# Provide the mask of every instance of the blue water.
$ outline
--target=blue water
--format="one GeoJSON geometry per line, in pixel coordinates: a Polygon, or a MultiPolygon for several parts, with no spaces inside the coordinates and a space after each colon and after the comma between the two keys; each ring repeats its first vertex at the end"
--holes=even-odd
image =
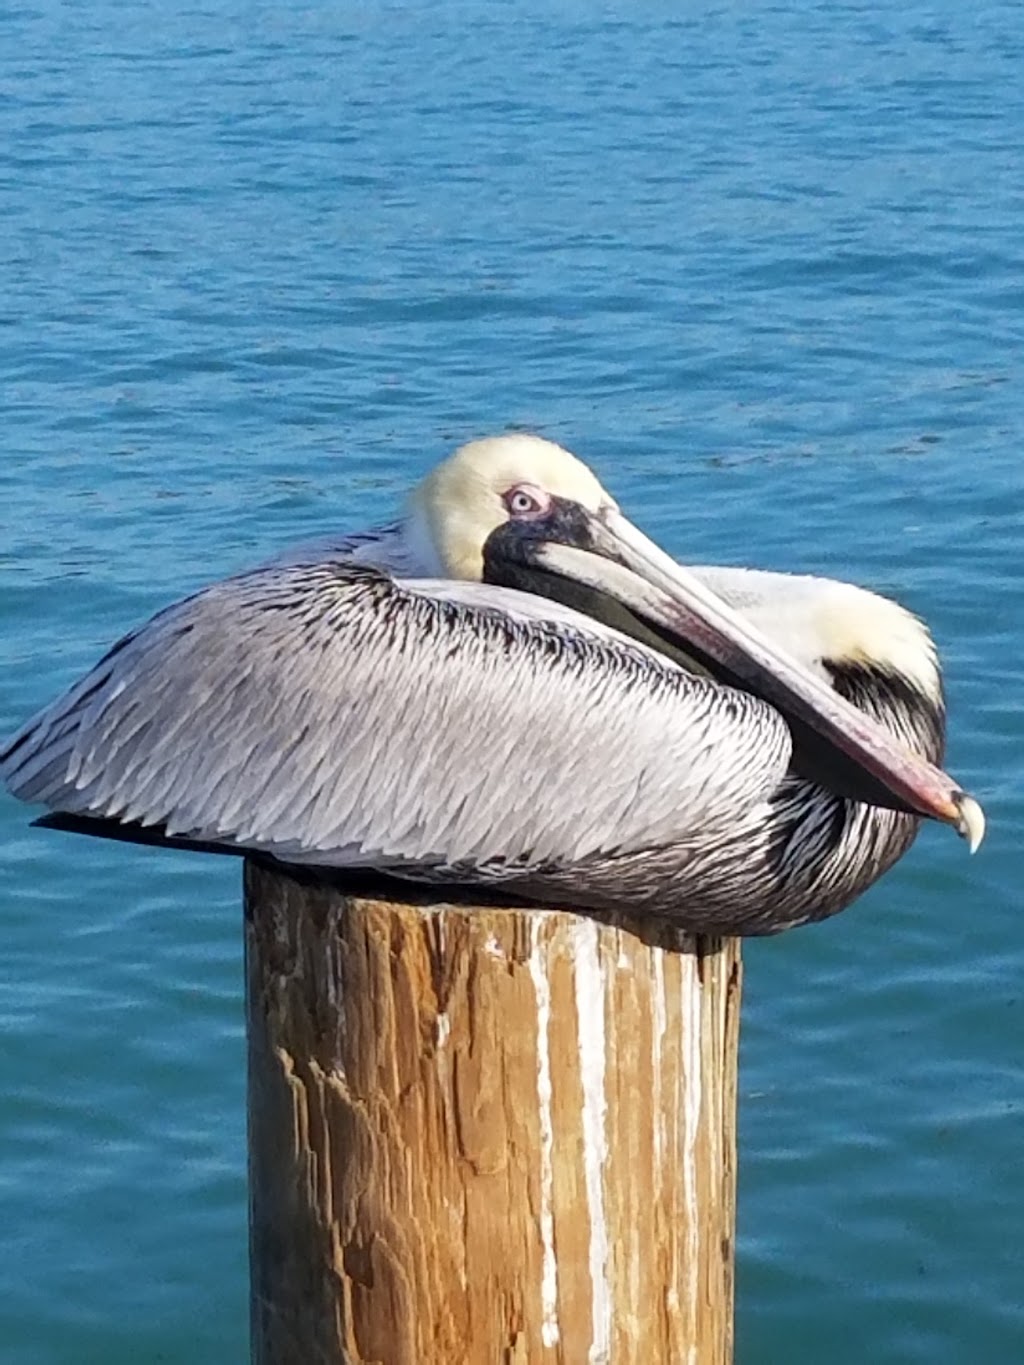
{"type": "MultiPolygon", "coordinates": [[[[748,946],[742,1074],[738,1359],[798,1365],[1024,1360],[1024,953],[1021,908],[1024,423],[1024,17],[1015,3],[657,5],[464,3],[298,5],[29,0],[0,7],[0,729],[7,733],[156,606],[296,538],[384,518],[409,482],[463,438],[520,425],[562,440],[592,463],[632,516],[680,557],[832,572],[897,594],[931,622],[948,670],[951,769],[987,803],[991,834],[977,857],[936,827],[859,906],[824,926],[748,946]]],[[[246,1358],[245,1166],[238,867],[215,860],[108,845],[30,830],[24,809],[0,799],[0,1357],[17,1365],[217,1365],[246,1358]]]]}

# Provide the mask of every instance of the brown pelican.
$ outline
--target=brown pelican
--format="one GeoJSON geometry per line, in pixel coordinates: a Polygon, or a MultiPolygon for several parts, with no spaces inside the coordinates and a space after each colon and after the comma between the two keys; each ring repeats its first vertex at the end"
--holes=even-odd
{"type": "Polygon", "coordinates": [[[25,725],[0,752],[0,773],[15,796],[50,808],[50,823],[102,833],[112,831],[326,867],[370,869],[416,880],[496,888],[540,902],[668,917],[691,931],[763,934],[831,914],[847,905],[908,849],[923,815],[952,824],[976,846],[984,830],[981,808],[941,771],[945,710],[935,652],[925,627],[896,604],[832,580],[677,565],[625,518],[592,473],[569,453],[536,437],[510,436],[464,446],[427,477],[394,527],[306,549],[214,585],[166,609],[120,642],[69,692],[25,725]]]}

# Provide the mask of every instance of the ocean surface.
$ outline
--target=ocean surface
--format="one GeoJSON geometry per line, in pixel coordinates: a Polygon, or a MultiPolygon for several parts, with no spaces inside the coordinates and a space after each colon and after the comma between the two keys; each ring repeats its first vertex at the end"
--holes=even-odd
{"type": "MultiPolygon", "coordinates": [[[[410,482],[464,438],[521,426],[563,441],[592,464],[631,515],[678,557],[830,573],[897,595],[931,623],[947,669],[951,770],[986,803],[991,832],[977,856],[936,826],[868,897],[833,922],[747,947],[741,1090],[738,1359],[746,1365],[1024,1361],[1024,713],[1024,468],[1024,11],[994,0],[696,5],[452,2],[271,4],[27,0],[0,6],[0,727],[6,734],[96,659],[112,640],[166,602],[297,539],[387,519],[410,482]]],[[[29,811],[2,796],[0,810],[0,1354],[5,1365],[218,1365],[247,1359],[247,1293],[240,889],[236,862],[104,844],[29,828],[29,811]]]]}

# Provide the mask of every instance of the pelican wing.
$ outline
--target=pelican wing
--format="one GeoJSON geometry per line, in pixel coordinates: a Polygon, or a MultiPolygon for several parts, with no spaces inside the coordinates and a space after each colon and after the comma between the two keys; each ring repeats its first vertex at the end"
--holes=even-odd
{"type": "Polygon", "coordinates": [[[337,866],[479,869],[496,876],[677,843],[746,816],[775,790],[786,771],[791,745],[783,719],[759,700],[696,678],[616,633],[551,602],[480,584],[399,581],[371,568],[341,562],[269,567],[220,583],[164,611],[118,644],[66,695],[26,725],[0,754],[0,773],[14,795],[57,811],[129,822],[204,842],[265,851],[286,860],[337,866]]]}

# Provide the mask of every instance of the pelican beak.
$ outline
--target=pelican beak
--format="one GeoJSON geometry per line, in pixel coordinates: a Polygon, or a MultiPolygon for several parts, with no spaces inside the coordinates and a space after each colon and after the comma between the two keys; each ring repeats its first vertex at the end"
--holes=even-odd
{"type": "Polygon", "coordinates": [[[785,716],[794,732],[794,743],[803,735],[815,754],[814,777],[840,794],[951,824],[975,851],[984,835],[985,823],[981,805],[944,772],[914,753],[760,632],[691,573],[677,563],[612,507],[593,515],[575,504],[564,504],[546,526],[523,529],[516,552],[521,566],[540,573],[539,589],[525,572],[506,582],[557,598],[652,644],[661,651],[767,701],[785,716]],[[640,622],[639,631],[622,624],[621,609],[640,622]],[[611,601],[611,613],[599,608],[599,597],[611,601]]]}

